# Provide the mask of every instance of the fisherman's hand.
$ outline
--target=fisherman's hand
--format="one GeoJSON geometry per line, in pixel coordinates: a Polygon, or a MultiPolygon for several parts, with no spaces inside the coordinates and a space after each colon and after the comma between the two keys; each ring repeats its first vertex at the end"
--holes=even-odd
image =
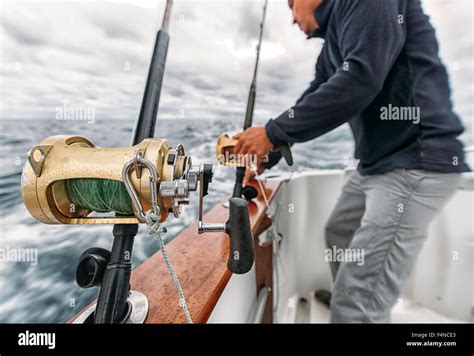
{"type": "Polygon", "coordinates": [[[239,140],[234,149],[234,154],[239,156],[248,155],[252,156],[247,158],[249,162],[254,162],[259,168],[263,159],[270,151],[273,147],[273,145],[266,134],[265,127],[251,127],[233,137],[239,140]]]}

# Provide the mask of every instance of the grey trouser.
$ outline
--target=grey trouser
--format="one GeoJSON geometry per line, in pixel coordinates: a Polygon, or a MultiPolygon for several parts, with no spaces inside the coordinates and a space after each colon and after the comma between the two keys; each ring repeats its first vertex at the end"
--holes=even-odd
{"type": "Polygon", "coordinates": [[[462,174],[445,174],[416,170],[396,169],[385,174],[365,176],[355,172],[345,185],[326,226],[326,241],[329,249],[343,249],[362,258],[351,258],[347,253],[341,262],[330,262],[334,280],[331,302],[331,323],[364,323],[389,322],[391,309],[399,297],[405,282],[414,268],[417,259],[427,235],[429,224],[454,193],[459,185],[462,174]]]}

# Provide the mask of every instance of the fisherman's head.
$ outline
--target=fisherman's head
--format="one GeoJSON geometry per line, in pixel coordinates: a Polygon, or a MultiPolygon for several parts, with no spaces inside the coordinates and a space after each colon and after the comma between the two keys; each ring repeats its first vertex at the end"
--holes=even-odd
{"type": "Polygon", "coordinates": [[[319,26],[314,15],[316,9],[322,2],[322,0],[288,0],[288,4],[292,11],[293,17],[293,24],[298,24],[299,28],[306,34],[309,35],[319,28],[319,26]]]}

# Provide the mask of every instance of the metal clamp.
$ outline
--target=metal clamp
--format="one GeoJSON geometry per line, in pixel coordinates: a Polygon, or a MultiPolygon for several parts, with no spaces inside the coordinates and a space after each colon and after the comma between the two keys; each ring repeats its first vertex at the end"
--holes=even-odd
{"type": "Polygon", "coordinates": [[[127,190],[131,198],[133,204],[137,213],[137,217],[142,223],[146,222],[145,212],[143,211],[143,207],[137,194],[133,186],[130,178],[130,174],[132,169],[136,169],[137,165],[144,166],[149,170],[151,176],[150,179],[151,196],[151,200],[153,211],[157,216],[161,213],[158,204],[158,191],[157,186],[159,179],[159,174],[151,161],[147,160],[142,157],[140,152],[136,152],[135,157],[124,165],[122,172],[122,179],[127,190]]]}

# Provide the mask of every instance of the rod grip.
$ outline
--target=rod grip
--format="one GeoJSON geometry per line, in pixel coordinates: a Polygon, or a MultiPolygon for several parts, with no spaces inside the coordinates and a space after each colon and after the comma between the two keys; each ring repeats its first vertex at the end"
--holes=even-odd
{"type": "Polygon", "coordinates": [[[245,274],[251,269],[254,261],[254,243],[251,229],[247,202],[244,198],[234,197],[229,200],[229,218],[227,222],[225,231],[230,235],[230,253],[227,265],[228,269],[233,273],[240,274],[245,274]]]}

